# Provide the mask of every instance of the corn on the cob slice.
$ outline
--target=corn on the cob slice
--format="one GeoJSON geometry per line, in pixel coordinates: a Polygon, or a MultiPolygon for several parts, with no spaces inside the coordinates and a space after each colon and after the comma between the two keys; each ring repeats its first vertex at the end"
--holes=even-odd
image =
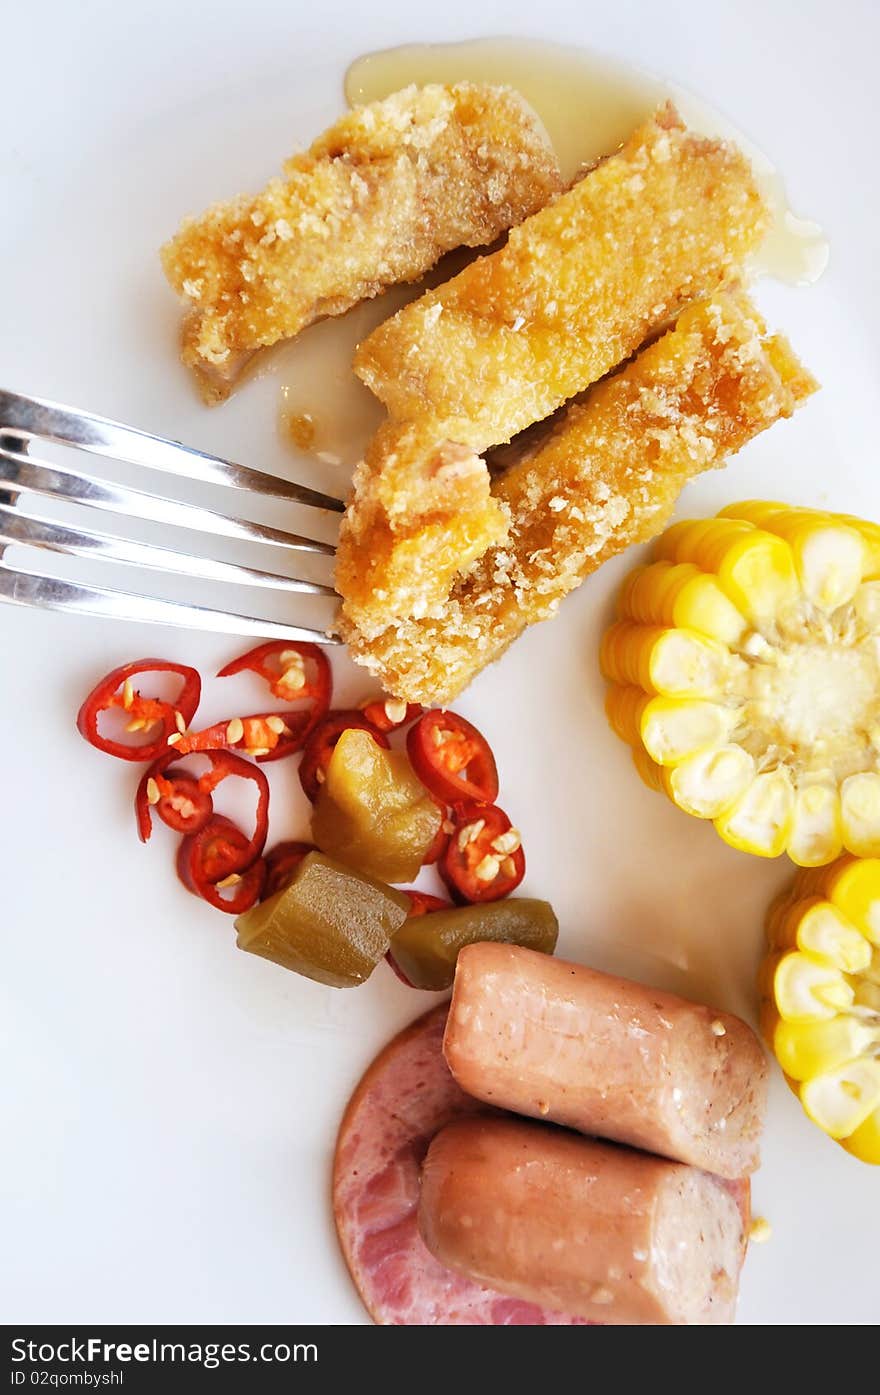
{"type": "Polygon", "coordinates": [[[771,905],[766,922],[769,951],[759,974],[762,1030],[808,1116],[849,1152],[867,1162],[880,1164],[880,860],[844,856],[824,868],[800,870],[789,889],[771,905]]]}
{"type": "Polygon", "coordinates": [[[611,686],[607,708],[613,728],[637,751],[640,773],[689,814],[713,820],[719,835],[736,848],[770,858],[785,852],[801,867],[825,866],[846,850],[861,857],[880,855],[880,580],[880,526],[846,516],[765,501],[750,501],[725,508],[716,518],[683,521],[667,529],[656,545],[654,561],[631,572],[618,596],[618,618],[604,636],[600,664],[611,686]]]}

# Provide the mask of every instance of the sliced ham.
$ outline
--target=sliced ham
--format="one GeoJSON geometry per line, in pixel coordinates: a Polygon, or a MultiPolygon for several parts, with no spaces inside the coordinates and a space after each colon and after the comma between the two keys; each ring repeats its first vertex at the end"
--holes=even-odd
{"type": "Polygon", "coordinates": [[[444,1004],[423,1016],[393,1039],[368,1069],[351,1098],[339,1130],[333,1173],[334,1216],[343,1254],[364,1305],[376,1323],[384,1325],[583,1325],[586,1320],[549,1310],[513,1295],[504,1295],[447,1268],[430,1254],[419,1233],[417,1220],[421,1164],[435,1133],[451,1121],[487,1112],[485,1105],[465,1094],[454,1081],[441,1053],[448,1006],[444,1004]]]}

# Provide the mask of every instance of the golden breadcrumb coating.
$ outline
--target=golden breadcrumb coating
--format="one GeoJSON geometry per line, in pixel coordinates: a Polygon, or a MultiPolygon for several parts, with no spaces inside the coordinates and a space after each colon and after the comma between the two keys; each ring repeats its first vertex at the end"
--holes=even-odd
{"type": "Polygon", "coordinates": [[[507,534],[507,515],[492,495],[490,477],[485,461],[470,448],[438,439],[431,424],[388,422],[378,430],[355,473],[352,499],[342,521],[337,549],[335,586],[345,598],[346,615],[365,634],[376,634],[386,627],[391,617],[420,617],[448,596],[456,575],[507,534]]]}
{"type": "Polygon", "coordinates": [[[182,337],[182,361],[195,371],[206,400],[219,401],[231,391],[235,378],[255,351],[295,335],[318,318],[338,314],[395,283],[417,279],[446,252],[459,246],[484,246],[541,206],[562,187],[556,157],[538,119],[522,97],[510,88],[465,84],[411,86],[383,100],[353,109],[316,141],[307,153],[293,157],[259,195],[241,196],[187,220],[161,253],[167,278],[189,304],[182,337]]]}
{"type": "Polygon", "coordinates": [[[667,106],[636,130],[617,153],[512,232],[504,248],[474,262],[450,282],[427,293],[380,326],[358,348],[354,368],[397,419],[434,418],[439,435],[482,450],[506,442],[618,365],[691,299],[718,290],[766,232],[770,221],[746,158],[732,145],[687,133],[673,107],[667,106]]]}
{"type": "Polygon", "coordinates": [[[510,515],[509,536],[459,577],[449,598],[426,617],[393,624],[378,638],[367,639],[343,618],[342,631],[354,658],[371,670],[394,696],[428,705],[450,703],[480,669],[499,656],[527,625],[553,616],[562,598],[610,557],[663,531],[684,483],[702,471],[723,464],[725,458],[782,417],[788,417],[817,386],[781,336],[765,337],[765,325],[745,294],[726,293],[684,309],[676,325],[617,374],[591,389],[583,400],[568,407],[549,440],[496,481],[493,492],[510,515]]]}

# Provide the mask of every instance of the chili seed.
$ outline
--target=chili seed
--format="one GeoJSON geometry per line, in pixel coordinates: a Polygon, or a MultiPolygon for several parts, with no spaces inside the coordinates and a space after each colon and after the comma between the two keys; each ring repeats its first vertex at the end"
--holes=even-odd
{"type": "Polygon", "coordinates": [[[495,838],[491,845],[493,850],[502,856],[514,853],[521,847],[521,835],[517,829],[512,828],[495,838]]]}
{"type": "Polygon", "coordinates": [[[501,869],[501,865],[498,858],[490,854],[486,854],[474,870],[474,874],[478,881],[489,883],[494,880],[501,869]]]}
{"type": "Polygon", "coordinates": [[[481,819],[466,825],[459,831],[457,842],[459,851],[463,852],[468,845],[476,840],[480,835],[485,827],[485,820],[481,819]]]}

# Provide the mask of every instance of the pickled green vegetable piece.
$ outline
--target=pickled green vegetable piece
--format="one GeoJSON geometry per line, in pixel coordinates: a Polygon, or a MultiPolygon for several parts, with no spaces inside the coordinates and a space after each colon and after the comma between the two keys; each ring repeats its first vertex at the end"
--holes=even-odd
{"type": "Polygon", "coordinates": [[[552,955],[557,941],[558,923],[550,903],[528,898],[511,898],[505,900],[437,911],[409,918],[392,939],[391,955],[413,987],[438,991],[452,986],[457,954],[465,945],[483,941],[505,942],[552,955]]]}
{"type": "Polygon", "coordinates": [[[381,749],[367,732],[357,729],[344,730],[336,745],[316,802],[312,820],[312,840],[325,852],[357,870],[391,883],[410,881],[417,875],[427,852],[438,833],[444,814],[414,773],[405,754],[381,749]]]}
{"type": "Polygon", "coordinates": [[[266,958],[324,984],[339,987],[355,986],[366,980],[389,947],[391,936],[404,923],[410,904],[406,895],[337,863],[319,853],[310,853],[301,861],[289,885],[237,918],[237,947],[266,958]]]}

